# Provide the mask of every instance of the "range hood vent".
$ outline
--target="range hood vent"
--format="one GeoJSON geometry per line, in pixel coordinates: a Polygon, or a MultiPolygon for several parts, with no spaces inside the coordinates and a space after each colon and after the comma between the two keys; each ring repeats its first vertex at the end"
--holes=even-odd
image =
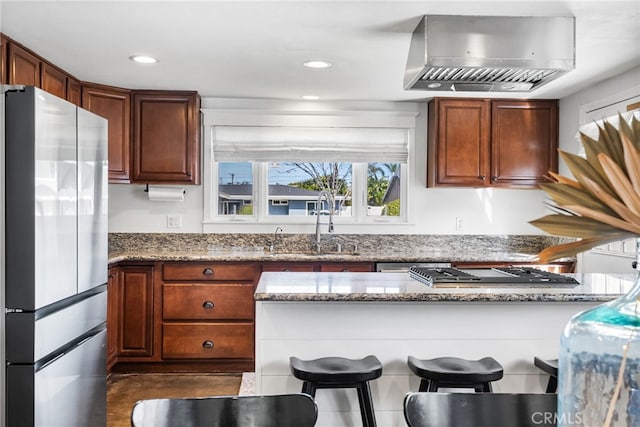
{"type": "Polygon", "coordinates": [[[557,78],[575,68],[575,17],[524,17],[424,15],[413,33],[404,78],[405,90],[504,92],[529,92],[557,78]]]}

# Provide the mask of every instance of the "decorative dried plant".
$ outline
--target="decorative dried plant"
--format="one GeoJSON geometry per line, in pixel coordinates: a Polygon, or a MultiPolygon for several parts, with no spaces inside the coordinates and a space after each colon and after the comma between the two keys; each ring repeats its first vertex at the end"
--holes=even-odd
{"type": "Polygon", "coordinates": [[[618,130],[606,120],[599,129],[599,137],[597,141],[584,134],[580,134],[582,144],[585,150],[586,158],[560,150],[560,155],[576,179],[568,178],[555,173],[550,173],[553,183],[542,184],[541,187],[551,199],[549,206],[554,213],[529,222],[535,226],[553,235],[579,238],[574,242],[553,246],[545,249],[538,254],[539,262],[546,262],[575,255],[601,245],[628,238],[640,236],[640,122],[633,115],[628,123],[620,114],[618,130]]]}

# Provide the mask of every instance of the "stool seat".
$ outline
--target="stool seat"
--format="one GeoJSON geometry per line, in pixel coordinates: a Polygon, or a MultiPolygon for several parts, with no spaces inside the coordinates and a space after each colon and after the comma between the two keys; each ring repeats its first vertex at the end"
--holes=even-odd
{"type": "Polygon", "coordinates": [[[294,376],[303,381],[302,392],[314,397],[317,389],[346,388],[355,388],[357,392],[363,427],[376,427],[375,413],[373,407],[373,401],[368,381],[379,378],[382,374],[382,364],[377,357],[370,355],[360,359],[351,359],[340,357],[327,357],[311,360],[302,360],[296,357],[290,357],[290,367],[294,376]]]}
{"type": "Polygon", "coordinates": [[[534,365],[550,375],[546,389],[546,393],[555,393],[557,389],[558,365],[558,359],[542,359],[536,356],[534,359],[534,365]]]}
{"type": "Polygon", "coordinates": [[[372,354],[364,358],[355,360],[339,357],[326,357],[313,360],[302,360],[296,357],[290,357],[290,364],[293,375],[297,378],[305,381],[309,381],[321,383],[347,383],[367,381],[379,378],[382,374],[382,365],[379,359],[372,354]]]}
{"type": "Polygon", "coordinates": [[[411,371],[423,379],[420,386],[420,391],[437,391],[437,389],[442,387],[451,388],[468,388],[472,387],[477,391],[491,391],[491,382],[499,380],[503,377],[503,366],[491,357],[486,357],[479,360],[470,360],[454,357],[443,357],[425,360],[419,359],[413,356],[408,356],[408,365],[411,371]]]}

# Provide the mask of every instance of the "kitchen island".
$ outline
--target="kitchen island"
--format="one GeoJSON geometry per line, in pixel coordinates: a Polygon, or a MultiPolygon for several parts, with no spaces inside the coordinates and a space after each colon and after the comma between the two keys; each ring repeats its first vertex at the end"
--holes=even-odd
{"type": "MultiPolygon", "coordinates": [[[[411,278],[405,273],[264,273],[261,277],[255,294],[256,306],[256,394],[271,394],[299,392],[303,383],[290,374],[289,356],[310,359],[329,356],[360,358],[372,353],[383,362],[383,376],[371,382],[378,427],[406,426],[401,408],[405,393],[418,390],[419,379],[409,371],[405,361],[409,355],[425,358],[455,356],[476,359],[486,356],[494,356],[504,367],[505,377],[493,385],[496,392],[543,392],[547,377],[533,365],[533,357],[556,358],[559,350],[559,338],[565,324],[574,314],[625,293],[632,286],[634,275],[592,274],[574,275],[580,284],[572,287],[528,287],[504,284],[499,287],[431,288],[411,278]]],[[[355,389],[318,390],[318,427],[361,426],[355,389]]]]}

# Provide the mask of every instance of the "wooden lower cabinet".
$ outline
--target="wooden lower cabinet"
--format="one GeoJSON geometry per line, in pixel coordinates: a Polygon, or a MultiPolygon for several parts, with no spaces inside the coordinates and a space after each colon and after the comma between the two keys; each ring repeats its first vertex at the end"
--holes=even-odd
{"type": "Polygon", "coordinates": [[[115,290],[111,297],[116,298],[115,312],[117,338],[112,338],[109,342],[116,345],[116,360],[111,371],[118,372],[241,372],[254,370],[254,320],[255,306],[253,296],[259,275],[259,264],[250,262],[158,262],[148,265],[118,265],[111,270],[114,274],[110,281],[115,290]]]}
{"type": "Polygon", "coordinates": [[[315,271],[316,267],[316,263],[306,262],[269,262],[267,263],[263,263],[261,268],[263,272],[311,272],[315,271]]]}
{"type": "Polygon", "coordinates": [[[266,262],[262,264],[262,272],[348,272],[375,272],[374,263],[370,262],[342,262],[338,261],[330,262],[315,262],[293,261],[291,262],[266,262]]]}
{"type": "Polygon", "coordinates": [[[254,287],[252,283],[226,284],[163,284],[163,320],[253,320],[254,305],[253,300],[254,287]]]}
{"type": "Polygon", "coordinates": [[[237,323],[224,323],[220,322],[204,323],[163,323],[162,340],[162,353],[163,359],[254,359],[254,325],[252,320],[247,322],[237,323]]]}
{"type": "Polygon", "coordinates": [[[334,262],[332,263],[321,263],[319,267],[319,271],[324,272],[370,272],[374,271],[374,264],[367,262],[334,262]]]}
{"type": "Polygon", "coordinates": [[[120,275],[120,267],[113,267],[109,269],[108,276],[108,281],[107,288],[108,292],[107,313],[107,368],[110,369],[115,363],[117,359],[118,339],[118,322],[117,315],[120,310],[118,308],[118,282],[120,275]]]}
{"type": "Polygon", "coordinates": [[[117,356],[119,361],[122,357],[151,357],[154,353],[154,295],[153,288],[154,266],[125,266],[120,268],[116,286],[117,302],[117,356]]]}

